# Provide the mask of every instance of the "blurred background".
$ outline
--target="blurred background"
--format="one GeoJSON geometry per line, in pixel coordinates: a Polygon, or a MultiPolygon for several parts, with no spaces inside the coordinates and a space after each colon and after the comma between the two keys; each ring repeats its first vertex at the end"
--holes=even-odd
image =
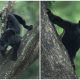
{"type": "MultiPolygon", "coordinates": [[[[19,16],[24,17],[22,18],[26,20],[26,24],[29,25],[33,25],[35,28],[36,24],[38,27],[39,23],[39,4],[38,3],[40,2],[36,1],[15,1],[13,8],[13,12],[16,14],[21,15],[19,16]]],[[[37,59],[30,67],[20,74],[17,78],[23,79],[27,79],[26,78],[28,79],[31,78],[36,79],[34,78],[39,78],[39,62],[37,59]]],[[[6,6],[4,5],[8,3],[5,1],[0,1],[0,10],[1,10],[6,6]]],[[[27,30],[22,27],[21,28],[21,34],[19,35],[24,36],[26,34],[27,30]]]]}
{"type": "MultiPolygon", "coordinates": [[[[62,18],[69,21],[73,22],[78,23],[80,19],[80,1],[53,1],[55,2],[50,2],[50,3],[49,7],[54,14],[61,17],[62,18]]],[[[77,53],[76,57],[74,61],[75,61],[76,69],[76,73],[79,79],[80,77],[80,48],[77,52],[77,53]]],[[[63,29],[57,26],[56,27],[57,31],[59,35],[63,32],[63,29]]]]}

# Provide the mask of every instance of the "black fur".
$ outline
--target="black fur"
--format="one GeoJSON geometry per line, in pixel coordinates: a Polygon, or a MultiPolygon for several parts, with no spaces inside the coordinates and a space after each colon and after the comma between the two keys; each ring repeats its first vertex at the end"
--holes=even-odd
{"type": "Polygon", "coordinates": [[[58,16],[54,15],[49,9],[47,9],[47,13],[50,20],[53,24],[56,24],[61,27],[65,30],[65,32],[62,38],[62,42],[66,48],[68,52],[71,62],[74,68],[75,68],[74,61],[75,55],[76,57],[76,52],[77,52],[80,46],[80,23],[73,23],[63,19],[58,16]]]}
{"type": "Polygon", "coordinates": [[[10,47],[11,45],[13,49],[12,58],[14,60],[18,59],[17,58],[17,51],[20,45],[21,41],[21,37],[19,36],[20,32],[20,24],[22,24],[24,28],[29,29],[27,30],[31,30],[33,26],[31,24],[30,26],[26,25],[26,23],[24,19],[21,19],[23,18],[18,15],[9,13],[7,18],[7,22],[6,29],[2,35],[0,39],[0,52],[4,57],[5,55],[6,48],[10,45],[10,47]]]}

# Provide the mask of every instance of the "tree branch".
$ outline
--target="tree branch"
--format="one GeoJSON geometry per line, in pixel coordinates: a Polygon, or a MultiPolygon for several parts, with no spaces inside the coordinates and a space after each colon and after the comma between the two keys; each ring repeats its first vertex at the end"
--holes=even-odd
{"type": "MultiPolygon", "coordinates": [[[[11,56],[12,50],[7,51],[7,58],[5,59],[6,58],[2,58],[1,54],[0,56],[0,79],[4,79],[15,78],[20,72],[21,71],[22,71],[26,68],[24,67],[28,68],[38,57],[38,40],[39,36],[38,32],[39,32],[38,30],[38,26],[35,27],[34,25],[34,29],[30,32],[27,32],[23,38],[19,49],[17,53],[18,53],[18,57],[17,61],[12,61],[10,60],[11,56]]],[[[7,19],[7,15],[10,11],[11,13],[13,2],[10,1],[10,3],[9,1],[6,7],[3,11],[2,16],[3,14],[2,19],[3,17],[3,22],[4,26],[2,27],[5,27],[7,19]]]]}
{"type": "Polygon", "coordinates": [[[48,3],[42,2],[41,3],[41,16],[42,14],[41,18],[42,28],[41,33],[42,31],[42,37],[41,39],[42,43],[41,48],[42,46],[42,51],[41,56],[42,54],[41,62],[41,66],[42,64],[41,69],[41,77],[43,78],[45,78],[52,79],[50,78],[54,79],[58,78],[59,79],[67,79],[76,78],[76,76],[74,72],[73,68],[70,61],[66,50],[63,45],[59,39],[55,29],[54,25],[51,24],[50,20],[49,20],[46,12],[47,4],[48,3]]]}
{"type": "Polygon", "coordinates": [[[35,26],[35,30],[32,31],[27,33],[24,37],[21,44],[19,49],[18,52],[18,57],[17,61],[11,61],[10,58],[10,53],[6,59],[4,59],[0,56],[1,57],[0,60],[0,79],[8,79],[14,77],[14,79],[16,75],[17,76],[16,74],[20,73],[20,71],[24,69],[24,68],[26,64],[26,68],[30,66],[38,57],[38,40],[39,34],[38,36],[38,31],[35,26]]]}
{"type": "Polygon", "coordinates": [[[5,28],[6,25],[8,12],[9,14],[12,10],[12,6],[13,8],[14,1],[8,1],[6,5],[2,10],[0,13],[1,15],[1,22],[2,20],[1,29],[1,34],[4,32],[6,27],[5,28]]]}

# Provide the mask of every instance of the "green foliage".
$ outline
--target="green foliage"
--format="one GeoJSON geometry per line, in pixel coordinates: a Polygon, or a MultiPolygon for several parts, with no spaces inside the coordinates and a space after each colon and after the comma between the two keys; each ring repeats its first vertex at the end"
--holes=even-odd
{"type": "MultiPolygon", "coordinates": [[[[27,24],[30,25],[34,25],[34,28],[36,24],[40,24],[38,23],[39,21],[39,5],[37,1],[32,2],[34,1],[18,1],[16,2],[15,3],[14,7],[13,10],[14,8],[14,13],[18,14],[23,17],[26,21],[27,24]]],[[[26,32],[26,31],[23,27],[21,28],[22,32],[21,35],[23,36],[26,32]]]]}
{"type": "MultiPolygon", "coordinates": [[[[39,18],[39,5],[37,1],[32,2],[34,1],[16,1],[13,7],[13,12],[21,16],[26,20],[26,24],[31,25],[33,25],[34,28],[36,24],[39,24],[39,20],[38,22],[39,18]]],[[[38,73],[39,69],[39,65],[37,60],[36,62],[31,65],[33,66],[30,66],[30,68],[20,75],[18,78],[33,78],[31,77],[36,78],[37,77],[38,79],[39,74],[38,73]]],[[[4,6],[5,8],[5,3],[6,5],[7,1],[0,1],[0,9],[1,11],[4,6]]],[[[21,35],[22,37],[25,33],[26,35],[27,30],[22,27],[21,28],[21,35]]]]}
{"type": "MultiPolygon", "coordinates": [[[[40,24],[38,23],[39,21],[39,5],[38,1],[15,1],[15,3],[13,7],[13,12],[21,16],[26,20],[26,24],[30,25],[34,25],[34,28],[36,24],[40,24]]],[[[2,10],[5,6],[6,3],[7,5],[7,1],[0,1],[0,10],[2,10]]],[[[25,33],[26,34],[27,29],[26,31],[22,26],[21,29],[21,35],[22,37],[25,33]]]]}
{"type": "MultiPolygon", "coordinates": [[[[80,1],[56,1],[54,4],[52,1],[52,5],[50,7],[51,11],[55,14],[63,18],[64,19],[68,20],[72,22],[78,23],[78,22],[80,19],[80,1]]],[[[77,53],[75,61],[76,69],[76,73],[79,79],[80,77],[80,49],[77,53]]],[[[61,34],[63,30],[59,27],[56,27],[58,33],[61,34]]]]}
{"type": "Polygon", "coordinates": [[[25,1],[17,1],[16,3],[15,1],[14,9],[15,11],[14,12],[20,15],[26,20],[28,24],[32,24],[30,23],[35,24],[38,20],[38,18],[39,8],[37,0],[36,2],[29,1],[31,2],[27,1],[29,2],[25,1]]]}
{"type": "Polygon", "coordinates": [[[22,73],[16,78],[21,79],[38,79],[39,77],[39,65],[37,64],[39,61],[40,60],[36,60],[31,66],[22,73]]]}

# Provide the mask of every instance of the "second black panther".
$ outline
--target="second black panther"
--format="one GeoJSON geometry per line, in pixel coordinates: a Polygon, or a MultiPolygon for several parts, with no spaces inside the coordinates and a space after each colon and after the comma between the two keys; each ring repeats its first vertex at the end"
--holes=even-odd
{"type": "MultiPolygon", "coordinates": [[[[0,39],[0,52],[4,58],[5,54],[5,52],[7,48],[9,45],[12,46],[13,51],[12,54],[12,60],[16,60],[17,58],[17,51],[19,47],[21,42],[21,38],[19,34],[20,34],[20,24],[22,24],[24,28],[29,29],[27,30],[31,30],[33,26],[31,24],[30,26],[26,25],[26,23],[24,19],[18,15],[10,13],[8,13],[7,20],[6,30],[5,30],[0,39]]],[[[1,14],[0,16],[1,18],[1,14]]]]}
{"type": "Polygon", "coordinates": [[[63,19],[58,16],[54,15],[49,9],[47,9],[47,13],[51,22],[54,24],[55,24],[63,28],[65,32],[62,38],[62,42],[66,48],[68,52],[70,59],[74,69],[75,69],[74,60],[74,59],[76,55],[76,53],[80,47],[80,21],[77,23],[73,23],[63,19]]]}

